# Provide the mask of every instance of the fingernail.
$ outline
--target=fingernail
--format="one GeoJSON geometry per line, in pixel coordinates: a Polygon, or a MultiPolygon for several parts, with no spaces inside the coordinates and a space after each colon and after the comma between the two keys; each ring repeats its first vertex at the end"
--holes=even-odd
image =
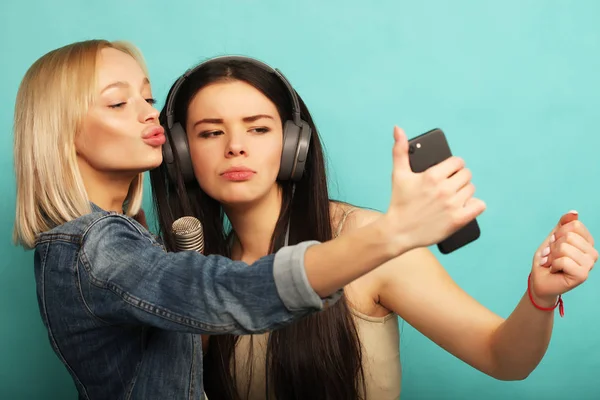
{"type": "Polygon", "coordinates": [[[578,215],[578,211],[574,210],[571,210],[567,213],[571,214],[578,215]]]}
{"type": "Polygon", "coordinates": [[[548,260],[548,257],[543,257],[540,261],[540,265],[544,265],[548,260]]]}
{"type": "Polygon", "coordinates": [[[552,236],[550,238],[550,243],[554,243],[556,240],[555,236],[553,233],[552,236]]]}
{"type": "Polygon", "coordinates": [[[550,249],[551,248],[547,247],[545,248],[544,248],[541,254],[542,257],[546,257],[547,259],[546,255],[547,257],[550,253],[550,249]]]}

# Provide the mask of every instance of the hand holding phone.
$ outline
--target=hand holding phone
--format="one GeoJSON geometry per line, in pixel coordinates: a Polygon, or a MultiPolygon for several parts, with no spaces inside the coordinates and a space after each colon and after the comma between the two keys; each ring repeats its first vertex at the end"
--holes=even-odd
{"type": "MultiPolygon", "coordinates": [[[[414,138],[409,141],[409,161],[412,171],[416,173],[423,172],[445,160],[451,157],[452,153],[449,146],[444,133],[441,129],[436,128],[414,138]]],[[[476,240],[480,237],[480,229],[477,220],[473,219],[472,221],[436,245],[442,254],[448,254],[476,240]]]]}

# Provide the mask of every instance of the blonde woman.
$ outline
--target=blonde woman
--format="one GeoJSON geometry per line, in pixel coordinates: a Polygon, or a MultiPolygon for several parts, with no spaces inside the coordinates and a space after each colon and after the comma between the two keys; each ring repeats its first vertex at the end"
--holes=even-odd
{"type": "Polygon", "coordinates": [[[27,249],[35,249],[34,266],[40,312],[52,347],[70,373],[82,399],[203,399],[201,334],[243,334],[258,333],[281,327],[337,301],[342,287],[385,262],[412,249],[436,243],[481,214],[486,206],[474,196],[469,175],[461,159],[452,158],[419,175],[409,171],[407,139],[401,130],[395,129],[392,195],[388,212],[363,228],[326,243],[306,241],[258,259],[251,265],[218,256],[205,257],[195,252],[168,253],[143,226],[131,217],[137,214],[142,200],[142,173],[161,164],[165,136],[153,104],[151,85],[141,57],[132,45],[97,40],[73,43],[45,54],[28,69],[20,85],[15,106],[14,149],[17,188],[15,240],[27,249]]]}

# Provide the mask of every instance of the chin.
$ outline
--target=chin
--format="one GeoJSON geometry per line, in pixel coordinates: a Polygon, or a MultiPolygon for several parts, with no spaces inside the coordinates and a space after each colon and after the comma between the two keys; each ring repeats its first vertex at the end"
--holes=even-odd
{"type": "MultiPolygon", "coordinates": [[[[237,183],[228,187],[221,187],[220,190],[213,192],[207,192],[208,195],[220,203],[225,206],[232,207],[247,207],[258,204],[264,201],[268,201],[271,196],[277,194],[271,188],[259,187],[251,187],[245,184],[241,184],[237,183]]],[[[278,188],[275,184],[273,188],[278,188]]]]}
{"type": "Polygon", "coordinates": [[[158,151],[147,158],[147,165],[145,169],[146,170],[150,170],[156,168],[161,165],[161,164],[163,160],[162,151],[158,151]]]}
{"type": "Polygon", "coordinates": [[[226,196],[220,199],[216,199],[222,204],[230,207],[247,206],[256,203],[258,199],[254,197],[248,196],[226,196]]]}
{"type": "Polygon", "coordinates": [[[224,205],[232,207],[243,206],[248,206],[257,203],[262,197],[252,193],[248,193],[248,191],[240,191],[238,192],[234,192],[222,193],[218,196],[214,197],[217,201],[224,205]]]}

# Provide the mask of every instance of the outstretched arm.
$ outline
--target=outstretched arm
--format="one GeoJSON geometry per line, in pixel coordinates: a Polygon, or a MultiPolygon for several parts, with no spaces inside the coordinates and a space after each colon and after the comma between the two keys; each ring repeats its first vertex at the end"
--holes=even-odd
{"type": "MultiPolygon", "coordinates": [[[[524,379],[539,363],[546,351],[552,332],[554,313],[540,310],[534,307],[527,294],[522,297],[516,308],[506,320],[486,308],[466,293],[456,284],[431,252],[426,247],[411,251],[388,262],[370,274],[376,283],[375,296],[383,306],[399,315],[419,331],[452,354],[481,371],[498,379],[507,380],[524,379]]],[[[543,307],[554,305],[558,296],[586,280],[587,274],[598,257],[598,253],[593,247],[593,239],[583,224],[567,214],[553,231],[555,240],[551,245],[549,237],[535,254],[532,276],[532,293],[537,304],[543,307]],[[540,266],[540,260],[553,264],[550,268],[540,266]],[[550,250],[543,251],[550,243],[550,250]]],[[[377,217],[375,212],[364,210],[355,211],[352,224],[357,226],[377,217]]]]}

